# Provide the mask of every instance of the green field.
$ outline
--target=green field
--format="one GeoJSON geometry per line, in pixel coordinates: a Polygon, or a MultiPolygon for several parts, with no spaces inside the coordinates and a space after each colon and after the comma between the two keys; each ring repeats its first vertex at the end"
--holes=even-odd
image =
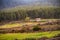
{"type": "Polygon", "coordinates": [[[60,31],[48,31],[50,32],[45,32],[33,33],[10,33],[4,34],[0,34],[0,40],[16,40],[14,39],[22,40],[26,38],[37,38],[46,37],[51,38],[57,35],[58,34],[60,34],[60,31]]]}
{"type": "Polygon", "coordinates": [[[7,23],[9,24],[1,25],[0,24],[0,28],[8,28],[15,27],[22,26],[21,23],[12,23],[14,24],[7,23]]]}

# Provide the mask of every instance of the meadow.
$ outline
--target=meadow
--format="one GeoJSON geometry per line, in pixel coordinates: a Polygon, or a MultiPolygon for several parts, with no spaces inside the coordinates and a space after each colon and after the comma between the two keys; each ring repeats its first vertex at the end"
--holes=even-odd
{"type": "Polygon", "coordinates": [[[0,34],[0,40],[23,40],[27,38],[35,38],[36,39],[44,37],[51,38],[52,38],[57,35],[60,34],[60,31],[50,31],[48,32],[40,32],[36,33],[38,32],[32,33],[10,33],[4,34],[0,34]]]}

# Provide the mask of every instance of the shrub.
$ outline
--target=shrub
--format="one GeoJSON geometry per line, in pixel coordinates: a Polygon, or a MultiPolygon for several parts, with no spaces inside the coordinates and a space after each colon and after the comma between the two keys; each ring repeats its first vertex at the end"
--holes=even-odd
{"type": "Polygon", "coordinates": [[[33,27],[33,31],[37,31],[41,30],[41,27],[40,29],[38,25],[37,25],[33,27]]]}

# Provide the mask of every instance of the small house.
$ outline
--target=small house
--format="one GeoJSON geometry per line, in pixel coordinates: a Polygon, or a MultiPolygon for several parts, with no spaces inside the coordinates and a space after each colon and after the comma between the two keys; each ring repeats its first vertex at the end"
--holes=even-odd
{"type": "Polygon", "coordinates": [[[40,20],[41,22],[41,18],[36,18],[35,21],[39,22],[40,20]]]}

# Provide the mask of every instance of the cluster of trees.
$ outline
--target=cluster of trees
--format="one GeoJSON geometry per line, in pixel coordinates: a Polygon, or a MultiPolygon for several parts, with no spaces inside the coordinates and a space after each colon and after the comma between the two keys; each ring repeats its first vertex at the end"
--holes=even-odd
{"type": "Polygon", "coordinates": [[[17,20],[25,20],[26,17],[30,17],[31,19],[38,18],[53,18],[60,19],[60,8],[41,8],[37,9],[33,9],[27,10],[28,9],[24,10],[25,9],[16,11],[8,12],[3,12],[5,11],[1,12],[0,13],[0,21],[11,20],[11,21],[14,20],[12,21],[17,20]]]}

